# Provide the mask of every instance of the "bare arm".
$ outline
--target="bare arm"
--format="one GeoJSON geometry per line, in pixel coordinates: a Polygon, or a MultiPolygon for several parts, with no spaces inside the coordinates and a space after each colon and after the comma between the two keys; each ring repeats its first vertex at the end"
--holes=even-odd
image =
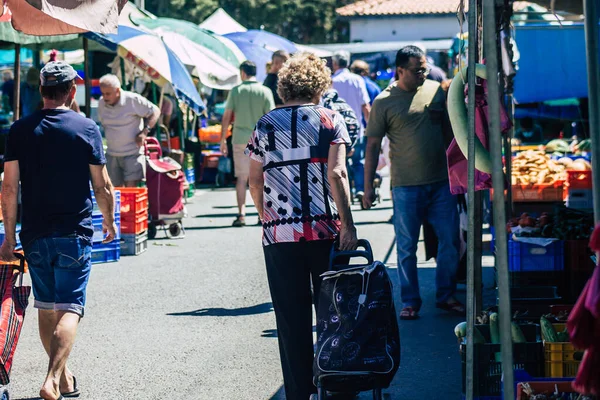
{"type": "Polygon", "coordinates": [[[366,104],[362,105],[362,111],[365,122],[369,123],[368,122],[370,114],[371,108],[369,104],[366,104]]]}
{"type": "Polygon", "coordinates": [[[146,120],[146,125],[151,129],[156,125],[160,117],[160,115],[161,113],[159,108],[155,106],[153,114],[148,118],[146,120]]]}
{"type": "Polygon", "coordinates": [[[226,141],[227,135],[228,130],[232,120],[233,114],[233,110],[229,109],[226,109],[224,113],[222,119],[222,121],[221,142],[223,143],[226,141]]]}
{"type": "Polygon", "coordinates": [[[346,144],[335,144],[330,147],[328,157],[328,167],[327,174],[330,185],[333,198],[337,207],[341,222],[340,241],[340,250],[352,250],[356,248],[357,238],[354,224],[350,207],[350,192],[348,176],[346,166],[346,144]]]}
{"type": "Polygon", "coordinates": [[[264,197],[264,186],[263,165],[262,163],[252,159],[250,161],[250,168],[249,183],[250,193],[256,208],[258,212],[259,217],[262,222],[263,216],[264,210],[263,205],[264,197]]]}
{"type": "Polygon", "coordinates": [[[114,188],[110,179],[105,165],[90,165],[90,171],[93,189],[99,207],[104,219],[103,226],[104,233],[108,233],[108,235],[104,241],[106,243],[112,241],[116,235],[116,227],[114,217],[115,200],[114,199],[114,188]]]}
{"type": "Polygon", "coordinates": [[[365,168],[364,166],[365,179],[364,183],[365,187],[365,195],[363,198],[363,203],[366,208],[370,208],[374,200],[373,197],[374,192],[373,189],[373,184],[380,154],[382,138],[378,137],[368,137],[365,152],[365,168]]]}
{"type": "Polygon", "coordinates": [[[20,178],[19,161],[10,161],[5,164],[4,177],[2,184],[2,210],[5,232],[5,242],[14,248],[16,245],[16,228],[17,218],[18,200],[19,182],[20,178]]]}
{"type": "Polygon", "coordinates": [[[233,114],[233,110],[231,109],[226,109],[223,115],[222,120],[221,143],[221,151],[223,155],[227,156],[227,147],[226,142],[228,130],[232,120],[233,114]]]}

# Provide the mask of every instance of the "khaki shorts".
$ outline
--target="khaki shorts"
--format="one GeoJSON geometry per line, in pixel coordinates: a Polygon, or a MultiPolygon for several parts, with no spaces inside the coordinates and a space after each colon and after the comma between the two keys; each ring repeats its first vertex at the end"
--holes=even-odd
{"type": "Polygon", "coordinates": [[[125,156],[116,156],[106,155],[107,163],[107,170],[112,182],[114,186],[119,187],[124,186],[125,182],[139,181],[144,179],[145,175],[145,155],[137,155],[125,156]]]}
{"type": "Polygon", "coordinates": [[[237,144],[233,144],[233,157],[234,161],[235,177],[248,177],[250,170],[250,157],[245,154],[246,145],[237,144]]]}

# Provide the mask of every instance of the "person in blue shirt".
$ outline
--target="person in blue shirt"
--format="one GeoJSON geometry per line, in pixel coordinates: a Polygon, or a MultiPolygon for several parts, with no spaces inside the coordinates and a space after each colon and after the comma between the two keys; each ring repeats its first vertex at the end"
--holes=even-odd
{"type": "Polygon", "coordinates": [[[31,67],[27,72],[25,82],[22,82],[20,88],[21,111],[20,116],[22,118],[30,115],[42,108],[42,98],[40,94],[40,72],[36,67],[31,67]]]}
{"type": "Polygon", "coordinates": [[[377,96],[381,93],[381,89],[370,77],[369,64],[362,60],[355,60],[352,64],[350,70],[354,73],[358,75],[362,76],[365,82],[371,105],[377,96]]]}
{"type": "Polygon", "coordinates": [[[70,109],[76,93],[75,79],[78,75],[70,65],[62,62],[48,62],[40,73],[43,108],[15,122],[9,132],[6,146],[4,180],[2,184],[2,205],[6,237],[0,248],[0,261],[15,261],[17,210],[19,182],[21,186],[22,211],[20,239],[29,268],[35,301],[34,306],[38,311],[40,337],[49,357],[48,371],[39,396],[45,400],[53,400],[79,396],[79,391],[75,378],[66,363],[75,339],[79,322],[84,314],[87,285],[91,270],[92,238],[94,231],[92,220],[93,208],[90,189],[91,182],[103,218],[104,244],[113,241],[117,231],[114,218],[114,191],[105,166],[106,162],[100,131],[95,123],[70,109]]]}

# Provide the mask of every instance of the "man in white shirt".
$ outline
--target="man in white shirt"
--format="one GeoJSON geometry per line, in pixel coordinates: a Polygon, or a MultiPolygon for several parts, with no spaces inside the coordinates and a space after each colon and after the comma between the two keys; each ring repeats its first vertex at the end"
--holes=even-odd
{"type": "Polygon", "coordinates": [[[117,76],[109,74],[100,78],[100,88],[102,95],[98,105],[98,116],[104,130],[107,146],[107,167],[110,178],[115,186],[135,187],[144,179],[145,161],[142,152],[142,147],[150,129],[154,127],[160,117],[160,111],[158,107],[142,96],[128,91],[121,90],[121,84],[117,76]]]}
{"type": "MultiPolygon", "coordinates": [[[[332,58],[332,64],[334,72],[332,78],[333,84],[333,88],[338,92],[339,96],[347,102],[353,110],[357,117],[363,116],[365,122],[368,122],[370,111],[370,100],[364,79],[360,76],[351,72],[348,68],[350,63],[350,54],[345,51],[337,51],[332,58]]],[[[358,139],[351,157],[352,161],[352,169],[354,180],[354,184],[355,194],[359,201],[362,201],[362,197],[364,190],[364,167],[363,163],[364,155],[364,127],[359,123],[359,132],[358,139]]]]}

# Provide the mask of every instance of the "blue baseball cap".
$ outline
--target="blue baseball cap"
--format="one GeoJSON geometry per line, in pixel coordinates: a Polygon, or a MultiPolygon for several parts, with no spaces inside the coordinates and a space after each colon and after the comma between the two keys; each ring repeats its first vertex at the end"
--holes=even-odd
{"type": "Polygon", "coordinates": [[[64,83],[72,81],[79,76],[78,75],[71,65],[62,61],[54,61],[52,62],[48,62],[42,69],[40,73],[40,82],[41,86],[55,86],[64,83]]]}

